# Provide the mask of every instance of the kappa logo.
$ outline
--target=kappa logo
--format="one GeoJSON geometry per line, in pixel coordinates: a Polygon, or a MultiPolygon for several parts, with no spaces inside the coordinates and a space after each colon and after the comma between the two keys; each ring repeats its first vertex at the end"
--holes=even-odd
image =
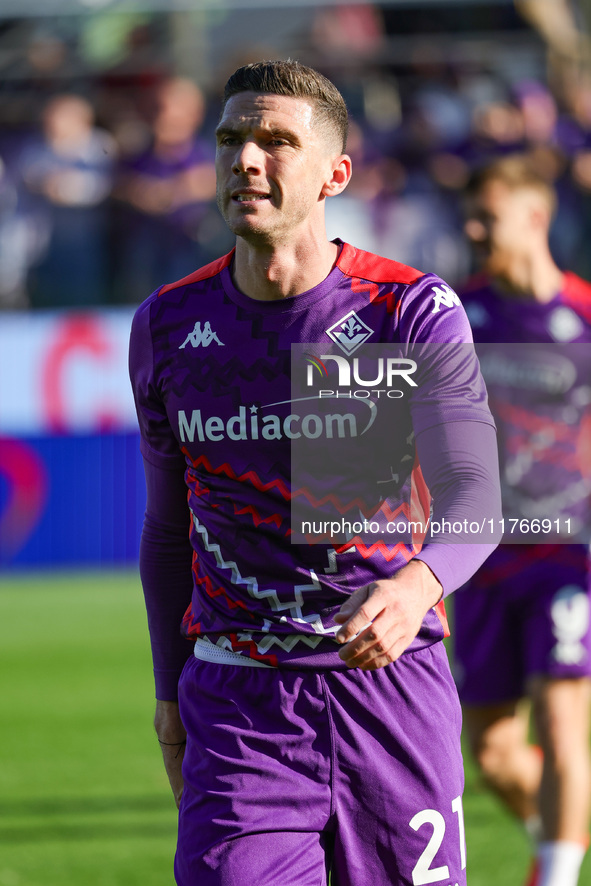
{"type": "Polygon", "coordinates": [[[347,355],[351,355],[355,351],[372,335],[374,331],[362,321],[360,317],[352,310],[346,315],[325,331],[329,336],[347,355]]]}
{"type": "Polygon", "coordinates": [[[446,283],[441,286],[437,286],[433,287],[433,299],[435,303],[432,313],[436,313],[440,311],[441,304],[448,309],[461,304],[460,300],[456,293],[446,283]]]}
{"type": "Polygon", "coordinates": [[[225,346],[219,339],[217,335],[212,329],[209,321],[205,322],[202,330],[200,321],[196,321],[193,330],[188,334],[186,340],[178,347],[183,350],[187,344],[191,344],[193,348],[202,347],[208,347],[214,340],[218,346],[225,346]]]}

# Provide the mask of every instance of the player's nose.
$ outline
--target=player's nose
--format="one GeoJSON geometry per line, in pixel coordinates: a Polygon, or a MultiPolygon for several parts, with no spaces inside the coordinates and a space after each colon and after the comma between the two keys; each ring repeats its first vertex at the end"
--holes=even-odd
{"type": "Polygon", "coordinates": [[[262,150],[258,147],[254,141],[246,140],[237,149],[232,168],[234,173],[239,174],[246,172],[252,173],[261,171],[264,163],[264,156],[262,150]]]}

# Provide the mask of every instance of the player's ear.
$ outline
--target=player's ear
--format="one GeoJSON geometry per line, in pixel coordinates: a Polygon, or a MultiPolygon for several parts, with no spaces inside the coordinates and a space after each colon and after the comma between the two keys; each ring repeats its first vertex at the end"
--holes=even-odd
{"type": "Polygon", "coordinates": [[[551,207],[546,199],[536,191],[523,192],[523,199],[527,201],[526,206],[527,206],[529,223],[532,230],[548,233],[552,219],[552,212],[551,207]]]}
{"type": "Polygon", "coordinates": [[[463,227],[464,232],[468,239],[474,243],[485,242],[487,235],[487,231],[486,227],[482,221],[474,217],[470,217],[465,222],[463,227]]]}
{"type": "Polygon", "coordinates": [[[537,230],[545,232],[549,230],[552,218],[550,209],[543,201],[538,201],[530,207],[530,218],[532,226],[537,230]]]}
{"type": "Polygon", "coordinates": [[[350,180],[352,172],[352,164],[351,159],[348,154],[343,154],[335,158],[332,163],[330,176],[325,182],[321,191],[322,195],[327,197],[336,195],[342,192],[346,187],[350,180]]]}

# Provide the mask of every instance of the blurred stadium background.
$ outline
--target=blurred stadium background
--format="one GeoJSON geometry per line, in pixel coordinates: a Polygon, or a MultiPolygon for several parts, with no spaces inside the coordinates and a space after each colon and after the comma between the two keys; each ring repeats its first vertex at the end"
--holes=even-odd
{"type": "MultiPolygon", "coordinates": [[[[392,0],[378,3],[244,0],[0,0],[0,661],[3,673],[0,820],[0,886],[172,883],[170,859],[174,844],[174,815],[150,732],[151,686],[145,622],[135,570],[145,490],[127,368],[127,340],[134,307],[157,286],[179,278],[231,247],[214,202],[212,135],[223,83],[236,66],[255,59],[289,56],[313,65],[335,80],[347,99],[352,119],[350,145],[355,171],[352,186],[328,208],[329,233],[420,268],[436,271],[454,286],[471,272],[471,256],[462,233],[462,190],[472,169],[485,159],[519,149],[556,185],[561,201],[551,241],[558,263],[591,280],[591,99],[590,0],[392,0]]],[[[528,861],[525,842],[469,773],[466,801],[473,885],[521,879],[528,861]]]]}

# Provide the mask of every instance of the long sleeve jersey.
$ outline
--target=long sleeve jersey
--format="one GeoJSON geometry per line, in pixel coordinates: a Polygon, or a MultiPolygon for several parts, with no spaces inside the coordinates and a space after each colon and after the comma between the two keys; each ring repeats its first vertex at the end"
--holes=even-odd
{"type": "MultiPolygon", "coordinates": [[[[148,614],[159,698],[171,698],[186,652],[177,625],[182,618],[182,634],[279,667],[345,668],[338,654],[334,616],[348,595],[369,582],[391,576],[415,556],[425,561],[448,592],[461,585],[495,546],[494,542],[459,546],[430,538],[415,528],[443,515],[480,521],[485,501],[492,521],[499,514],[494,427],[478,365],[472,349],[470,327],[457,295],[438,277],[341,244],[339,258],[329,276],[310,291],[278,301],[260,301],[242,294],[232,282],[233,252],[176,283],[159,288],[137,309],[131,334],[130,371],[139,420],[148,487],[148,506],[142,540],[141,569],[148,614]],[[303,539],[291,524],[295,501],[343,520],[344,537],[303,539]],[[338,457],[343,451],[345,463],[378,490],[372,502],[349,487],[338,457]],[[311,484],[305,457],[312,447],[321,448],[329,468],[311,484]],[[370,539],[355,528],[369,518],[379,529],[370,539]],[[403,521],[416,527],[398,537],[384,530],[403,521]],[[387,347],[370,372],[371,357],[363,357],[372,346],[387,347]],[[457,348],[449,361],[440,349],[457,348]]],[[[409,651],[436,642],[444,636],[445,620],[442,606],[429,611],[409,651]]]]}

